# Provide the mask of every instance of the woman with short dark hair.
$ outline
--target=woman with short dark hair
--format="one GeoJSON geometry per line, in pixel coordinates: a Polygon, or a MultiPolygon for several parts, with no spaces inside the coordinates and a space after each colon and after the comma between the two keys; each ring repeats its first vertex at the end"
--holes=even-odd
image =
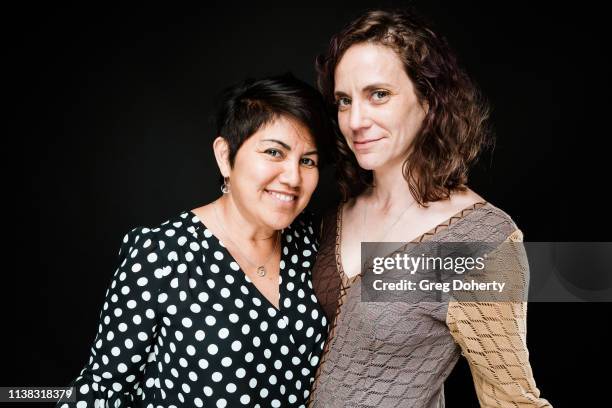
{"type": "Polygon", "coordinates": [[[60,403],[62,407],[221,407],[258,406],[273,407],[304,406],[327,333],[328,322],[312,290],[311,271],[317,249],[316,237],[310,215],[302,214],[318,182],[320,161],[326,157],[326,141],[330,140],[328,120],[320,94],[313,88],[290,75],[243,82],[225,91],[217,116],[217,136],[212,146],[223,180],[221,197],[211,203],[177,215],[153,228],[135,228],[125,236],[119,254],[120,262],[106,296],[98,330],[88,363],[73,383],[76,390],[76,403],[60,403]]]}

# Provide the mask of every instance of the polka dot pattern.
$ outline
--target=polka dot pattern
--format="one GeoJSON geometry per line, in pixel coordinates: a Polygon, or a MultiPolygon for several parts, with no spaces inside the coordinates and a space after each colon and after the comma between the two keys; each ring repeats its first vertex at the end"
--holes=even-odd
{"type": "Polygon", "coordinates": [[[107,293],[88,363],[73,383],[78,402],[57,404],[62,407],[130,406],[155,407],[188,406],[205,407],[301,407],[305,405],[327,334],[328,323],[312,289],[310,265],[314,264],[318,244],[309,215],[303,214],[282,232],[279,309],[266,299],[246,276],[224,246],[191,211],[186,211],[154,228],[136,228],[125,236],[119,252],[120,262],[107,293]]]}

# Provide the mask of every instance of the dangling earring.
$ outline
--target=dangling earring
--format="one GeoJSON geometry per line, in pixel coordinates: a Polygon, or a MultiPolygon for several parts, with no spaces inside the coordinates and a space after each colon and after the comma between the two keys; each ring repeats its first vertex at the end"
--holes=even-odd
{"type": "Polygon", "coordinates": [[[228,177],[224,177],[224,181],[222,186],[221,187],[221,192],[224,194],[228,194],[230,190],[229,185],[229,179],[228,177]]]}

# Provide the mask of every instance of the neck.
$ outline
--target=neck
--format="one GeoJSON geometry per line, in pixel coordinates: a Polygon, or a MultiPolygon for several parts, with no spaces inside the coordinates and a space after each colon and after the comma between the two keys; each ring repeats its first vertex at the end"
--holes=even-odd
{"type": "Polygon", "coordinates": [[[373,172],[373,187],[369,197],[371,201],[371,205],[376,209],[385,213],[391,211],[395,208],[400,207],[404,207],[415,201],[411,193],[408,185],[402,173],[402,164],[389,168],[378,169],[373,172]]]}
{"type": "Polygon", "coordinates": [[[245,240],[249,241],[256,245],[266,243],[274,244],[277,233],[274,229],[256,223],[249,219],[244,213],[236,204],[230,193],[221,197],[213,204],[219,219],[218,222],[223,222],[222,229],[232,236],[228,237],[233,240],[238,240],[242,242],[245,240]]]}

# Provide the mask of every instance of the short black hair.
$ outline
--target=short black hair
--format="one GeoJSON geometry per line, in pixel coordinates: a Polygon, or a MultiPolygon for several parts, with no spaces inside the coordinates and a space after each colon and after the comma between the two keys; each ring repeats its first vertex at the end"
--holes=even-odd
{"type": "Polygon", "coordinates": [[[318,152],[320,167],[329,161],[334,137],[332,124],[322,96],[315,88],[297,78],[290,73],[267,77],[259,79],[247,79],[224,90],[219,99],[216,114],[216,134],[227,140],[229,147],[229,163],[233,167],[235,157],[239,149],[246,140],[264,126],[283,116],[297,121],[308,129],[312,137],[318,152]]]}

